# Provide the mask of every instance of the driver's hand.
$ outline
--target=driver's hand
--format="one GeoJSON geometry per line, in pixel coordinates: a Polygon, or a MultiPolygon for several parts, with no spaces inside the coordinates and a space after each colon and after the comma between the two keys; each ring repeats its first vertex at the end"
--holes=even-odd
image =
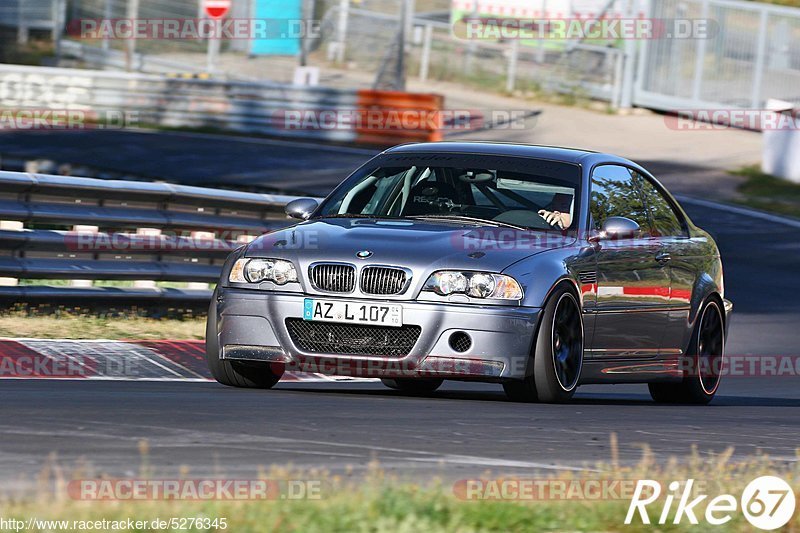
{"type": "Polygon", "coordinates": [[[570,215],[566,213],[562,213],[558,211],[553,211],[541,210],[537,213],[543,218],[550,224],[555,227],[559,229],[565,229],[570,225],[571,221],[570,215]]]}

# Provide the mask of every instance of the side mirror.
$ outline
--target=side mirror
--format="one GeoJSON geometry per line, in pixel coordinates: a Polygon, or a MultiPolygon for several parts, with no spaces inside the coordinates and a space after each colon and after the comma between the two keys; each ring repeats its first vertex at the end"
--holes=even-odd
{"type": "Polygon", "coordinates": [[[302,220],[307,220],[319,205],[316,200],[309,198],[301,198],[289,202],[285,207],[285,213],[290,217],[302,220]]]}
{"type": "Polygon", "coordinates": [[[603,224],[601,231],[589,240],[596,242],[603,240],[616,240],[636,237],[640,230],[639,224],[633,220],[625,217],[608,217],[603,224]]]}

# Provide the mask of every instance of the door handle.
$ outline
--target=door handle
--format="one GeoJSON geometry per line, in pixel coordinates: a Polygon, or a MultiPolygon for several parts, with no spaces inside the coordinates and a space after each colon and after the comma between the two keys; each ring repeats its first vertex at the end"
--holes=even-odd
{"type": "Polygon", "coordinates": [[[658,253],[657,253],[655,257],[656,261],[661,264],[665,264],[671,261],[672,258],[670,253],[667,251],[662,251],[658,253]]]}

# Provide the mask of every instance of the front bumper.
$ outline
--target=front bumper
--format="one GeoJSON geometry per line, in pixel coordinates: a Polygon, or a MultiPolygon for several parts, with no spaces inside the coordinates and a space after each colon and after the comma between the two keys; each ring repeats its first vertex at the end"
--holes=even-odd
{"type": "MultiPolygon", "coordinates": [[[[363,377],[441,377],[451,379],[474,379],[486,381],[524,378],[532,342],[540,314],[539,308],[464,305],[408,301],[391,301],[403,306],[403,324],[420,326],[422,332],[407,356],[395,357],[312,353],[300,350],[291,338],[285,322],[286,318],[302,318],[304,294],[219,288],[216,302],[218,343],[221,358],[282,363],[290,370],[363,377]],[[472,340],[471,347],[462,353],[450,347],[449,337],[456,332],[466,332],[472,340]]],[[[355,302],[376,303],[372,300],[349,299],[355,302]]],[[[324,299],[342,299],[333,296],[324,299]]]]}

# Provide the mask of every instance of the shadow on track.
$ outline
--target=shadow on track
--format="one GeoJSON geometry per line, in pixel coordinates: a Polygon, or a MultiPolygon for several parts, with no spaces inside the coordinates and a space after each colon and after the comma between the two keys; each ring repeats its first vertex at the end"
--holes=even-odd
{"type": "MultiPolygon", "coordinates": [[[[647,406],[655,409],[665,407],[685,407],[689,409],[699,409],[721,407],[800,407],[800,399],[773,397],[734,396],[717,396],[709,406],[697,406],[681,404],[656,404],[646,394],[621,394],[598,395],[594,393],[581,395],[579,391],[574,399],[565,406],[647,406]]],[[[275,391],[280,391],[319,395],[375,397],[417,400],[421,399],[492,402],[515,404],[507,399],[502,391],[480,390],[447,390],[424,394],[408,394],[390,390],[358,388],[316,388],[300,386],[283,386],[275,391]]]]}

